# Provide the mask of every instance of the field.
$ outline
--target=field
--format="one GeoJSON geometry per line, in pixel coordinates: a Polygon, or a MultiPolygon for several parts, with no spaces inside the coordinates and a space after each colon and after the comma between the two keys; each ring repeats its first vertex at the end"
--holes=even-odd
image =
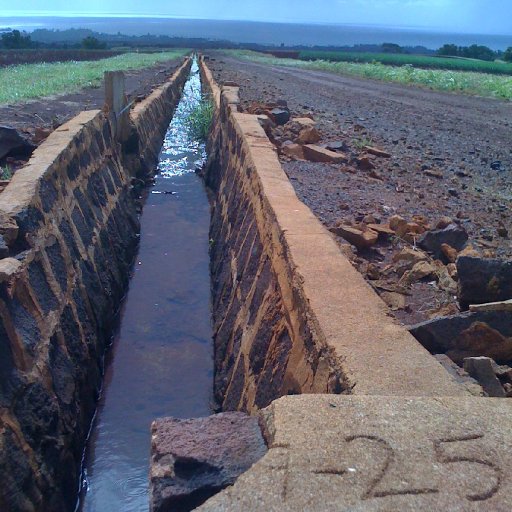
{"type": "Polygon", "coordinates": [[[100,85],[105,71],[139,69],[153,66],[160,62],[176,59],[186,54],[187,50],[179,50],[148,54],[130,53],[95,61],[24,64],[0,68],[0,104],[17,103],[33,99],[73,92],[85,87],[96,87],[100,85]]]}
{"type": "Polygon", "coordinates": [[[118,55],[123,52],[110,50],[96,50],[74,49],[23,49],[19,50],[0,50],[0,67],[31,63],[76,61],[97,60],[112,57],[118,55]]]}
{"type": "Polygon", "coordinates": [[[487,73],[505,75],[512,75],[512,64],[501,62],[490,62],[473,59],[443,57],[401,54],[373,53],[341,52],[315,51],[300,51],[297,57],[301,60],[323,60],[337,62],[370,63],[376,62],[387,65],[398,66],[411,65],[418,68],[427,69],[433,69],[487,73]]]}
{"type": "Polygon", "coordinates": [[[506,99],[512,100],[512,77],[487,73],[426,69],[418,68],[411,65],[393,66],[375,62],[369,63],[331,62],[323,60],[310,61],[270,57],[264,54],[255,52],[238,50],[223,50],[226,54],[268,65],[283,66],[323,71],[397,83],[423,86],[433,90],[454,92],[506,99]]]}

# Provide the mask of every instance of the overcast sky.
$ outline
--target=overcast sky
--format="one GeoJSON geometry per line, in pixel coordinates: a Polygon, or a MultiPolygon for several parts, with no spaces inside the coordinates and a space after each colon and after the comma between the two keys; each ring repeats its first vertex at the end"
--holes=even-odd
{"type": "Polygon", "coordinates": [[[322,22],[426,27],[458,32],[512,34],[512,0],[178,0],[87,0],[80,2],[69,0],[21,0],[18,5],[23,4],[23,10],[12,10],[16,3],[11,0],[0,0],[0,15],[7,16],[26,14],[71,15],[156,15],[210,19],[234,19],[289,22],[322,22]]]}

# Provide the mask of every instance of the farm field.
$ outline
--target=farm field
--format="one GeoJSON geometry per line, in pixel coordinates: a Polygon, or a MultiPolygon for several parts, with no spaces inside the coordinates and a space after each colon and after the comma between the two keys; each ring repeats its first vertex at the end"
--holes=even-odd
{"type": "Polygon", "coordinates": [[[186,54],[187,50],[179,50],[148,54],[142,53],[129,53],[99,60],[92,61],[25,64],[0,68],[0,104],[11,104],[66,93],[72,93],[86,87],[99,87],[105,71],[124,71],[148,68],[163,62],[173,60],[186,54]]]}
{"type": "Polygon", "coordinates": [[[501,62],[491,62],[474,59],[429,56],[406,54],[373,53],[359,52],[340,52],[318,51],[301,51],[297,54],[299,59],[309,61],[321,60],[335,62],[372,63],[376,62],[382,64],[394,66],[401,66],[410,65],[424,69],[431,69],[498,74],[512,76],[512,64],[501,62]]]}
{"type": "Polygon", "coordinates": [[[273,66],[281,66],[330,72],[343,75],[347,75],[408,85],[422,86],[433,90],[453,92],[512,100],[512,76],[496,75],[488,73],[426,69],[418,68],[411,65],[403,66],[392,66],[380,63],[331,62],[325,60],[315,61],[310,61],[291,59],[282,59],[255,52],[243,50],[224,50],[225,54],[245,60],[273,66]]]}

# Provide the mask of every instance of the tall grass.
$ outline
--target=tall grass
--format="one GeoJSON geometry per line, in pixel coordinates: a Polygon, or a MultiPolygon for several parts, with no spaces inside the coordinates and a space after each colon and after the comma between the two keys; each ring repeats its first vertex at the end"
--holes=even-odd
{"type": "Polygon", "coordinates": [[[206,141],[208,136],[214,113],[214,105],[212,100],[209,96],[205,96],[201,100],[193,109],[190,113],[186,122],[190,134],[195,140],[206,141]]]}
{"type": "Polygon", "coordinates": [[[282,66],[323,71],[397,83],[423,86],[433,90],[454,92],[506,99],[512,100],[512,77],[494,75],[485,73],[424,69],[419,69],[409,64],[400,67],[386,65],[379,63],[361,63],[314,61],[308,61],[274,58],[260,53],[244,50],[223,50],[228,54],[240,58],[269,65],[282,66]]]}
{"type": "Polygon", "coordinates": [[[94,61],[74,61],[54,63],[25,64],[0,68],[0,104],[17,103],[32,99],[73,92],[85,87],[94,87],[100,85],[105,71],[123,71],[150,67],[164,61],[171,60],[183,56],[187,51],[182,49],[167,52],[147,54],[143,53],[129,53],[105,59],[94,61]]]}
{"type": "Polygon", "coordinates": [[[403,54],[369,53],[345,52],[315,51],[301,51],[299,54],[299,59],[304,60],[323,60],[337,62],[372,63],[376,62],[388,65],[401,66],[409,64],[417,68],[475,72],[508,75],[512,76],[512,64],[501,62],[490,62],[473,59],[443,57],[403,54]]]}

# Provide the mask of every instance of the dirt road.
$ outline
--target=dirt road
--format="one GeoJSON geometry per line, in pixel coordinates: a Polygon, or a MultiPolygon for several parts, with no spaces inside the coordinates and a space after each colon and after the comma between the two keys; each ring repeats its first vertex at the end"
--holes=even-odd
{"type": "MultiPolygon", "coordinates": [[[[383,222],[396,213],[409,220],[415,215],[423,215],[433,226],[441,216],[448,216],[465,228],[475,249],[485,256],[512,257],[512,245],[505,232],[512,232],[510,210],[512,199],[512,102],[460,95],[312,71],[267,66],[227,57],[217,52],[209,63],[219,82],[233,81],[239,84],[242,107],[246,109],[254,102],[271,102],[281,99],[286,100],[293,116],[312,113],[322,137],[321,142],[343,141],[352,164],[348,166],[295,161],[282,157],[282,162],[299,196],[328,227],[339,221],[355,223],[370,215],[383,222]],[[391,159],[376,158],[371,161],[376,168],[371,172],[357,168],[354,162],[362,153],[366,143],[391,153],[391,159]]],[[[428,282],[417,282],[406,299],[407,307],[396,311],[396,316],[408,324],[454,306],[453,291],[442,290],[428,282]]],[[[392,255],[403,245],[399,242],[398,247],[380,246],[364,254],[358,254],[354,261],[363,274],[368,274],[369,262],[373,276],[386,269],[392,255]]]]}

